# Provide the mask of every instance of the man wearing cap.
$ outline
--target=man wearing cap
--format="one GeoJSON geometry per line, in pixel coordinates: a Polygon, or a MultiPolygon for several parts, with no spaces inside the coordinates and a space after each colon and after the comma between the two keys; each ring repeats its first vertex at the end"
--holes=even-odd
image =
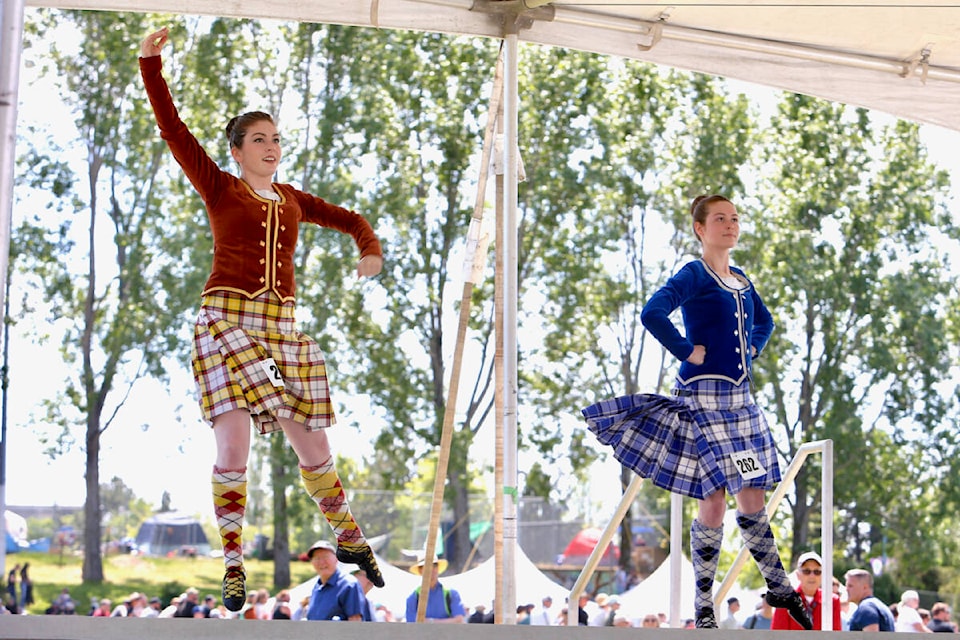
{"type": "Polygon", "coordinates": [[[869,571],[862,569],[854,569],[846,572],[845,577],[849,601],[856,604],[857,608],[851,616],[849,623],[850,631],[883,632],[893,632],[895,628],[895,621],[892,613],[887,605],[873,595],[873,576],[869,571]]]}
{"type": "Polygon", "coordinates": [[[914,590],[907,590],[902,593],[898,609],[899,614],[896,620],[895,630],[899,632],[912,633],[916,632],[923,633],[931,633],[931,630],[924,625],[918,612],[919,602],[919,594],[914,590]]]}
{"type": "Polygon", "coordinates": [[[185,592],[185,596],[180,602],[173,616],[177,618],[200,618],[204,617],[202,607],[199,601],[199,591],[195,588],[191,587],[185,592]]]}
{"type": "MultiPolygon", "coordinates": [[[[432,623],[464,623],[465,614],[460,595],[455,589],[444,588],[440,583],[438,577],[447,567],[447,560],[440,559],[427,566],[423,559],[409,570],[416,575],[423,575],[424,569],[430,572],[428,583],[430,587],[427,597],[427,602],[425,614],[425,622],[432,623]]],[[[419,585],[408,597],[406,603],[406,622],[416,622],[421,587],[419,585]]]]}
{"type": "Polygon", "coordinates": [[[594,599],[594,605],[589,613],[588,626],[605,626],[609,611],[608,602],[610,597],[607,593],[601,592],[594,599]]]}
{"type": "MultiPolygon", "coordinates": [[[[838,631],[842,629],[839,596],[831,592],[832,603],[832,626],[823,627],[822,618],[822,604],[823,600],[822,579],[822,559],[820,555],[812,550],[800,555],[797,561],[796,576],[799,582],[799,586],[796,590],[802,597],[806,611],[813,621],[813,630],[819,630],[823,629],[838,631]]],[[[789,614],[787,610],[779,608],[775,610],[771,626],[772,630],[805,630],[789,614]]]]}
{"type": "Polygon", "coordinates": [[[607,608],[608,612],[603,626],[614,626],[614,621],[619,613],[620,605],[620,600],[618,596],[614,595],[608,598],[607,603],[607,608]]]}
{"type": "Polygon", "coordinates": [[[154,596],[149,599],[148,606],[141,612],[140,617],[143,618],[157,618],[163,607],[160,598],[154,596]]]}
{"type": "Polygon", "coordinates": [[[327,541],[321,540],[314,543],[307,551],[307,556],[318,576],[318,580],[312,591],[306,617],[307,620],[326,620],[359,621],[363,620],[363,614],[367,607],[366,598],[358,581],[354,577],[340,570],[337,555],[337,547],[327,541]]]}

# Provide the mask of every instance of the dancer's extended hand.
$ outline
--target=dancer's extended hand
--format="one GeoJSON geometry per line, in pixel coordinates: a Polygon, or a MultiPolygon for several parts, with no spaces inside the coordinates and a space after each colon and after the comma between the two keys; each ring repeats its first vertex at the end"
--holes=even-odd
{"type": "Polygon", "coordinates": [[[159,30],[147,36],[141,44],[140,55],[145,58],[152,57],[160,55],[162,49],[169,37],[169,31],[168,27],[164,27],[159,30]]]}
{"type": "Polygon", "coordinates": [[[358,277],[369,277],[377,275],[381,272],[383,264],[383,260],[381,256],[375,255],[367,255],[362,258],[359,263],[357,269],[357,273],[358,277]]]}

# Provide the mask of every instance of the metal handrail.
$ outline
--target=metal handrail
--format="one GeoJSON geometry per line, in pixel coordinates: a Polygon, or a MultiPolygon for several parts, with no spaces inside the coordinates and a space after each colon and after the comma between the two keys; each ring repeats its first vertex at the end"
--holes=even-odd
{"type": "MultiPolygon", "coordinates": [[[[823,458],[821,473],[821,519],[822,523],[820,555],[823,559],[823,574],[825,583],[833,576],[833,476],[834,464],[832,440],[820,440],[802,444],[796,452],[780,482],[771,495],[766,506],[768,515],[774,513],[794,480],[807,457],[820,451],[823,458]]],[[[636,497],[642,483],[642,478],[635,476],[627,488],[613,517],[604,529],[596,546],[588,558],[582,571],[571,591],[568,602],[567,625],[577,626],[578,601],[630,505],[636,497]]],[[[671,572],[671,581],[679,581],[680,539],[679,531],[673,531],[682,520],[682,500],[674,498],[671,502],[671,562],[676,564],[671,572]]],[[[716,608],[723,601],[746,562],[748,551],[744,546],[739,552],[720,585],[715,596],[716,608]]],[[[833,601],[831,597],[824,597],[822,604],[823,611],[821,623],[823,630],[832,630],[833,610],[833,601]]],[[[675,583],[671,590],[671,625],[676,626],[679,612],[679,600],[677,593],[681,585],[675,583]]],[[[825,584],[825,589],[830,589],[831,585],[825,584]]]]}

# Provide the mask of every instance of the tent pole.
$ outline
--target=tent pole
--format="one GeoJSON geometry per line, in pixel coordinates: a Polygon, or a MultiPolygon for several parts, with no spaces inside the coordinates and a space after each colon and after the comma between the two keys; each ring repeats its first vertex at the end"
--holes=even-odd
{"type": "Polygon", "coordinates": [[[510,33],[504,37],[504,144],[503,217],[501,224],[503,231],[503,386],[503,444],[504,456],[502,493],[499,497],[503,503],[503,561],[501,619],[503,624],[516,624],[516,566],[518,481],[517,464],[517,417],[518,395],[517,350],[518,267],[518,224],[517,220],[519,151],[518,146],[518,34],[510,33]]]}
{"type": "MultiPolygon", "coordinates": [[[[486,257],[489,238],[483,236],[481,227],[483,218],[484,202],[491,151],[503,91],[502,54],[497,64],[490,102],[490,107],[481,156],[481,166],[478,182],[478,191],[467,239],[467,249],[464,262],[464,281],[461,299],[458,329],[445,408],[434,486],[433,498],[424,555],[426,566],[436,557],[436,542],[442,508],[443,492],[446,480],[455,419],[464,349],[470,314],[473,287],[482,278],[486,257]]],[[[417,622],[424,622],[431,584],[431,575],[429,571],[423,571],[421,579],[421,593],[426,595],[418,601],[417,622]]]]}
{"type": "Polygon", "coordinates": [[[612,517],[602,532],[596,545],[587,560],[583,569],[577,579],[569,594],[567,605],[567,626],[578,626],[579,598],[586,590],[586,586],[593,575],[614,535],[620,526],[627,511],[636,498],[643,483],[643,478],[633,473],[632,481],[624,490],[620,502],[612,517]]]}
{"type": "MultiPolygon", "coordinates": [[[[19,75],[23,32],[24,0],[0,0],[0,73],[0,308],[6,308],[9,251],[12,213],[19,75]]],[[[7,449],[6,416],[4,412],[0,437],[0,521],[6,531],[6,459],[7,449]]],[[[6,542],[0,545],[0,574],[6,575],[6,542]]],[[[3,397],[5,403],[7,396],[6,360],[2,375],[3,397]]],[[[9,334],[5,332],[4,345],[6,349],[9,334]]]]}

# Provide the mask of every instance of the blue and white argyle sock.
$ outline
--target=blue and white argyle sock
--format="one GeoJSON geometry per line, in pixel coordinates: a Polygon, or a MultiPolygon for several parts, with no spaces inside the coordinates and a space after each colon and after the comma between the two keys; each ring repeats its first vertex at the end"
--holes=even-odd
{"type": "Polygon", "coordinates": [[[691,525],[691,557],[694,570],[696,590],[695,597],[695,609],[697,613],[703,609],[713,609],[713,588],[719,561],[719,556],[723,535],[723,527],[713,528],[707,527],[695,519],[691,525]]]}
{"type": "Polygon", "coordinates": [[[745,514],[737,511],[736,518],[745,545],[749,550],[754,558],[770,592],[779,595],[786,595],[793,591],[789,580],[783,567],[765,509],[753,514],[745,514]]]}

